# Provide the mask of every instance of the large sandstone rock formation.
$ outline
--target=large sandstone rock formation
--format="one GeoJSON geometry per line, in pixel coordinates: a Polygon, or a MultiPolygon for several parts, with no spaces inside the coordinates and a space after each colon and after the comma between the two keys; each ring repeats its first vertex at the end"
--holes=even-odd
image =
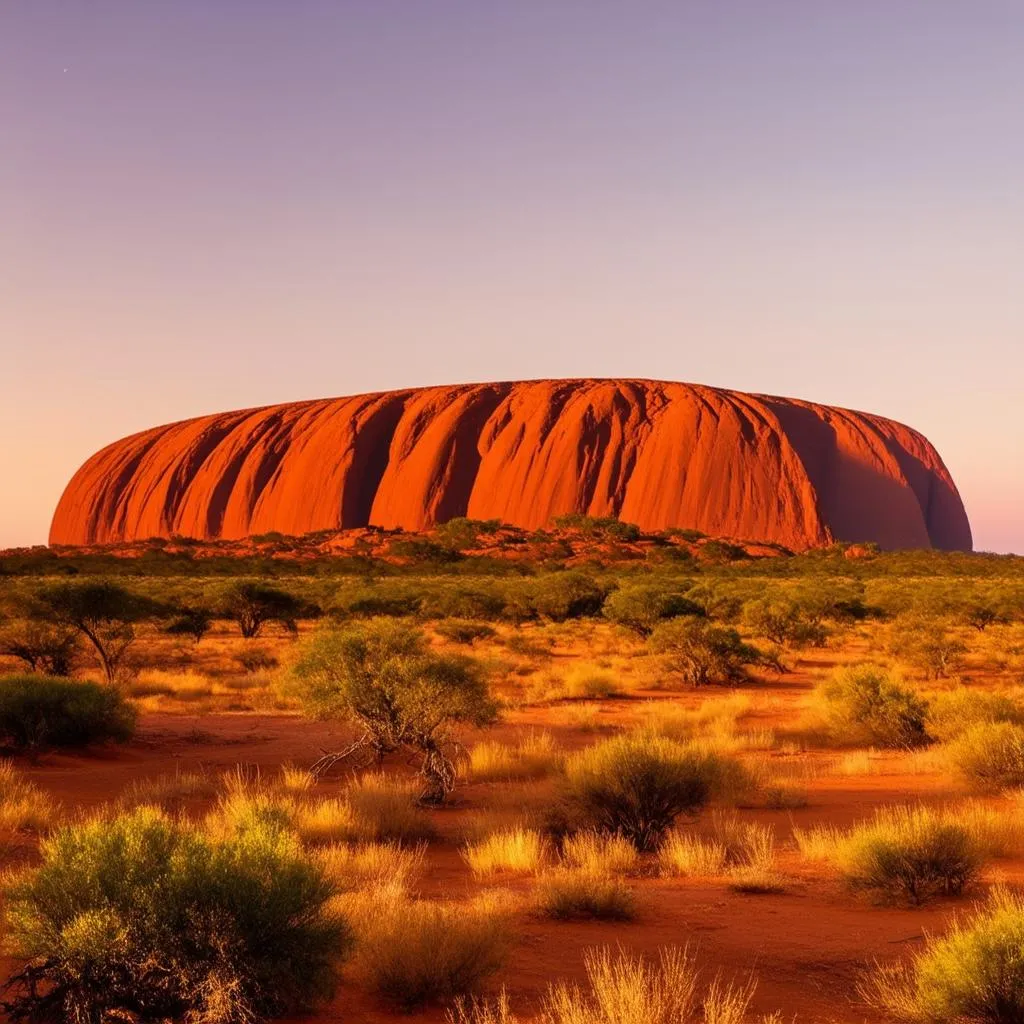
{"type": "Polygon", "coordinates": [[[113,543],[161,536],[232,539],[274,531],[288,534],[371,525],[419,530],[454,516],[499,520],[526,527],[542,527],[555,515],[571,512],[618,517],[652,531],[674,526],[699,529],[708,535],[774,542],[799,550],[836,541],[875,541],[886,548],[929,547],[970,550],[971,531],[956,487],[934,448],[918,433],[888,419],[804,402],[685,384],[635,380],[555,380],[434,387],[296,403],[214,415],[155,428],[116,442],[91,457],[69,483],[54,516],[49,540],[55,544],[113,543]]]}

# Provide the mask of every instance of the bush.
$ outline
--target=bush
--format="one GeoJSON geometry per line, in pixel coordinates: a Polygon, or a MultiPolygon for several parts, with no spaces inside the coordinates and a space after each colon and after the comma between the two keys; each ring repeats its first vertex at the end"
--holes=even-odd
{"type": "Polygon", "coordinates": [[[955,739],[979,725],[1006,722],[1024,726],[1024,709],[1014,700],[1005,694],[973,689],[961,686],[954,690],[938,693],[929,699],[927,727],[929,734],[939,741],[945,742],[955,739]]]}
{"type": "Polygon", "coordinates": [[[898,624],[894,629],[889,648],[892,654],[907,661],[910,665],[929,679],[944,678],[954,673],[959,668],[967,648],[956,636],[950,633],[939,623],[910,623],[898,624]]]}
{"type": "Polygon", "coordinates": [[[558,622],[581,617],[594,616],[600,613],[607,591],[590,576],[579,572],[555,573],[542,577],[533,583],[530,593],[531,605],[536,614],[558,622]]]}
{"type": "Polygon", "coordinates": [[[465,620],[452,619],[435,625],[435,630],[440,637],[454,643],[471,644],[476,640],[489,638],[495,636],[495,630],[487,624],[465,620]]]}
{"type": "Polygon", "coordinates": [[[746,679],[746,666],[764,663],[764,657],[758,649],[743,642],[738,632],[730,627],[709,624],[696,619],[674,619],[657,626],[649,637],[648,645],[652,653],[664,655],[668,670],[680,675],[686,684],[696,687],[713,683],[734,685],[746,679]]]}
{"type": "Polygon", "coordinates": [[[861,992],[870,1003],[898,1020],[945,1022],[959,1024],[1019,1022],[1024,1019],[1024,903],[1021,896],[997,889],[983,908],[971,919],[958,919],[942,937],[926,936],[924,948],[907,963],[881,967],[861,987],[861,992]]]}
{"type": "Polygon", "coordinates": [[[725,774],[724,760],[712,752],[649,734],[639,733],[607,740],[573,754],[566,762],[566,797],[572,812],[577,813],[585,825],[606,833],[622,835],[642,851],[654,849],[679,815],[694,812],[704,805],[720,784],[725,774]]]}
{"type": "Polygon", "coordinates": [[[206,608],[196,606],[181,608],[165,628],[166,632],[171,635],[191,637],[197,645],[202,639],[213,626],[213,614],[206,608]]]}
{"type": "Polygon", "coordinates": [[[173,821],[151,807],[109,820],[98,818],[66,828],[41,843],[41,865],[18,876],[8,889],[8,914],[19,952],[29,960],[10,982],[16,996],[11,1012],[14,1019],[51,1022],[176,1018],[240,1024],[306,1006],[332,992],[336,962],[349,944],[347,928],[326,908],[334,890],[315,863],[304,855],[295,837],[268,824],[254,825],[237,836],[218,842],[191,825],[173,821]]]}
{"type": "Polygon", "coordinates": [[[661,621],[681,616],[704,616],[704,610],[680,592],[649,584],[628,586],[612,592],[605,600],[602,611],[605,617],[611,621],[626,627],[643,636],[647,636],[661,621]]]}
{"type": "Polygon", "coordinates": [[[455,786],[456,769],[451,750],[451,729],[457,722],[483,726],[496,720],[497,708],[480,673],[478,664],[468,657],[438,654],[429,649],[423,632],[399,621],[381,619],[316,633],[305,641],[292,671],[291,688],[307,713],[320,718],[336,718],[353,723],[363,730],[363,737],[347,750],[324,760],[321,766],[329,766],[333,761],[368,754],[376,758],[403,748],[420,756],[420,773],[427,786],[420,799],[440,803],[455,786]]]}
{"type": "Polygon", "coordinates": [[[69,627],[27,620],[19,623],[7,625],[0,633],[0,654],[15,658],[23,662],[29,671],[42,673],[46,675],[64,677],[69,676],[78,650],[78,634],[69,627]]]}
{"type": "Polygon", "coordinates": [[[268,622],[277,622],[287,631],[293,634],[297,633],[297,619],[303,615],[312,616],[318,611],[286,591],[258,582],[240,581],[228,587],[221,599],[221,613],[236,622],[243,637],[249,639],[258,637],[268,622]]]}
{"type": "Polygon", "coordinates": [[[799,846],[811,856],[822,856],[834,863],[851,888],[873,892],[889,900],[903,899],[918,904],[938,896],[957,896],[975,878],[983,863],[982,851],[969,830],[948,815],[923,807],[896,807],[877,810],[873,818],[844,833],[829,830],[824,834],[794,832],[799,846]]]}
{"type": "Polygon", "coordinates": [[[892,678],[884,668],[868,663],[861,663],[836,670],[831,679],[819,687],[818,696],[822,704],[828,730],[835,742],[857,745],[872,745],[890,748],[913,748],[929,742],[926,727],[928,703],[892,678]]]}
{"type": "Polygon", "coordinates": [[[994,792],[1006,788],[1024,786],[1024,727],[1010,722],[998,722],[975,726],[950,745],[947,752],[948,761],[957,773],[977,790],[994,792]]]}
{"type": "Polygon", "coordinates": [[[585,918],[620,921],[633,919],[635,913],[635,901],[631,891],[620,878],[609,874],[578,868],[558,867],[545,872],[538,880],[536,887],[536,902],[538,911],[543,915],[558,920],[585,918]]]}
{"type": "Polygon", "coordinates": [[[127,741],[134,732],[135,710],[119,691],[99,684],[33,675],[0,677],[0,740],[20,750],[34,750],[51,747],[75,747],[108,741],[127,741]]]}
{"type": "Polygon", "coordinates": [[[743,607],[743,621],[755,635],[764,637],[776,644],[785,644],[795,647],[823,647],[828,639],[828,631],[821,622],[808,617],[797,603],[793,601],[762,598],[746,603],[743,607]]]}
{"type": "Polygon", "coordinates": [[[439,903],[423,900],[412,900],[391,888],[359,892],[344,903],[354,926],[359,947],[355,968],[365,984],[374,992],[395,1002],[407,1012],[425,1003],[469,995],[504,964],[509,945],[509,930],[504,908],[486,896],[472,903],[439,903]]]}

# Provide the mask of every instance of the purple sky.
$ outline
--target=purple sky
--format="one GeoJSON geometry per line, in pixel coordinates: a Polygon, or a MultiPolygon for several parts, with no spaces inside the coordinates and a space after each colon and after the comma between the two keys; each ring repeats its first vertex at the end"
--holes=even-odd
{"type": "Polygon", "coordinates": [[[911,424],[935,442],[963,492],[979,549],[1024,552],[1024,414],[1024,5],[1017,0],[715,0],[662,2],[419,0],[152,0],[6,0],[0,17],[0,546],[44,542],[55,501],[75,468],[102,444],[147,426],[215,410],[411,385],[542,376],[634,376],[691,381],[812,399],[877,412],[911,424]]]}

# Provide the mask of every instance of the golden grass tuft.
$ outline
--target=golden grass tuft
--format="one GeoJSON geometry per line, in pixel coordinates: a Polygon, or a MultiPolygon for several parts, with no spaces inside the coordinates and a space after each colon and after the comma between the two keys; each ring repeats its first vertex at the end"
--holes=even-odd
{"type": "Polygon", "coordinates": [[[421,869],[427,844],[421,843],[414,847],[405,847],[392,843],[372,843],[350,844],[338,844],[326,846],[318,850],[316,855],[327,876],[341,892],[349,892],[365,886],[377,887],[391,885],[404,892],[421,869]]]}
{"type": "Polygon", "coordinates": [[[38,832],[47,829],[59,815],[59,806],[16,770],[10,761],[0,759],[0,830],[7,831],[29,830],[38,832]]]}
{"type": "Polygon", "coordinates": [[[536,908],[541,915],[558,920],[588,918],[619,921],[632,919],[635,915],[635,898],[629,887],[617,876],[570,867],[555,867],[539,875],[535,890],[536,908]]]}
{"type": "Polygon", "coordinates": [[[500,873],[528,874],[539,870],[547,858],[548,842],[538,831],[514,827],[497,831],[477,842],[466,845],[463,854],[475,877],[481,878],[500,873]]]}
{"type": "Polygon", "coordinates": [[[514,746],[491,741],[484,741],[475,745],[469,754],[469,771],[473,780],[483,782],[500,781],[504,782],[542,778],[558,771],[564,762],[564,755],[558,748],[551,733],[544,731],[530,733],[514,746]]]}
{"type": "Polygon", "coordinates": [[[565,837],[561,852],[562,861],[568,866],[599,874],[626,875],[637,872],[641,863],[640,855],[633,844],[621,836],[587,831],[565,837]]]}

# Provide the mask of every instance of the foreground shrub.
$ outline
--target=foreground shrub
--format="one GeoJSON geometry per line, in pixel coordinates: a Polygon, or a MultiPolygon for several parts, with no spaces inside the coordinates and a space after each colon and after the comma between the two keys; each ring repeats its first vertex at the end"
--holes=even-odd
{"type": "Polygon", "coordinates": [[[93,683],[31,675],[0,677],[0,740],[20,750],[32,750],[50,747],[75,747],[112,740],[125,741],[134,733],[135,713],[133,706],[114,688],[93,683]]]}
{"type": "Polygon", "coordinates": [[[977,790],[993,792],[1006,788],[1024,786],[1024,727],[1008,722],[999,722],[975,726],[950,745],[946,755],[950,765],[967,783],[977,790]]]}
{"type": "Polygon", "coordinates": [[[1024,1019],[1024,898],[998,889],[974,918],[956,920],[945,936],[926,936],[924,949],[905,963],[878,968],[860,989],[869,1002],[898,1020],[944,1022],[951,1024],[1014,1024],[1024,1019]]]}
{"type": "Polygon", "coordinates": [[[506,908],[497,900],[486,895],[471,903],[444,903],[410,899],[392,887],[357,893],[343,901],[355,930],[359,949],[354,967],[364,984],[377,994],[395,1002],[406,1011],[426,1003],[470,995],[504,963],[511,940],[506,908]]]}
{"type": "Polygon", "coordinates": [[[630,920],[635,914],[635,902],[632,892],[622,880],[614,875],[582,868],[557,867],[546,872],[538,879],[535,892],[537,909],[542,915],[558,920],[589,918],[601,920],[630,920]]]}
{"type": "Polygon", "coordinates": [[[725,775],[724,759],[712,752],[647,733],[636,733],[604,741],[571,755],[566,764],[566,797],[572,812],[576,813],[584,825],[606,833],[622,835],[642,851],[654,849],[679,815],[696,811],[708,801],[725,775]]]}
{"type": "Polygon", "coordinates": [[[929,742],[926,727],[928,704],[878,665],[863,663],[838,669],[829,681],[820,686],[817,695],[822,707],[828,732],[836,743],[855,745],[872,745],[890,748],[912,748],[929,742]]]}
{"type": "Polygon", "coordinates": [[[829,860],[835,865],[852,889],[870,891],[887,900],[906,900],[918,904],[938,896],[957,896],[975,879],[983,863],[983,852],[968,828],[947,814],[924,807],[897,807],[877,810],[873,818],[844,833],[831,829],[793,832],[798,844],[806,856],[829,860]]]}
{"type": "Polygon", "coordinates": [[[730,627],[710,624],[701,619],[677,618],[663,623],[655,628],[648,639],[648,645],[652,653],[663,655],[667,670],[680,676],[687,685],[697,687],[712,684],[735,685],[747,678],[746,666],[761,664],[766,660],[758,649],[744,642],[737,631],[730,627]]]}
{"type": "Polygon", "coordinates": [[[343,922],[326,909],[334,890],[317,865],[305,856],[294,836],[269,824],[255,825],[227,840],[215,840],[192,826],[172,821],[154,808],[143,808],[110,820],[96,819],[61,830],[41,845],[41,865],[18,876],[8,888],[8,915],[18,952],[28,961],[9,983],[15,997],[10,1011],[14,1020],[82,1022],[186,1017],[214,1024],[242,1024],[307,1006],[332,992],[336,962],[349,943],[343,922]]]}

